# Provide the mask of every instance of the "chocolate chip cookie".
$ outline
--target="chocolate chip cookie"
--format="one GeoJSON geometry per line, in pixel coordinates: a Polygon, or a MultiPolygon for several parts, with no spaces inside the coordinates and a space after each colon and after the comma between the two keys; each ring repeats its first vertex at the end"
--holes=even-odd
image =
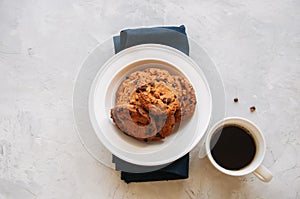
{"type": "Polygon", "coordinates": [[[161,140],[168,136],[174,131],[175,123],[190,118],[194,112],[196,105],[196,96],[192,85],[185,77],[181,76],[171,75],[168,71],[157,68],[148,68],[144,70],[131,73],[120,85],[116,94],[116,107],[111,109],[111,116],[114,122],[119,129],[126,134],[140,140],[148,141],[153,140],[161,140]]]}

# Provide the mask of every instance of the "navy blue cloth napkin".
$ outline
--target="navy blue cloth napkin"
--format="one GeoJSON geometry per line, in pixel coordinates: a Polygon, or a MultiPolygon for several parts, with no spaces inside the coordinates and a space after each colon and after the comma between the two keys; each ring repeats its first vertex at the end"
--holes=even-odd
{"type": "MultiPolygon", "coordinates": [[[[115,50],[115,54],[127,48],[137,45],[150,43],[166,45],[177,49],[188,55],[189,55],[189,45],[187,36],[185,31],[185,27],[186,26],[182,25],[178,27],[171,26],[169,27],[139,28],[140,29],[128,29],[120,31],[120,36],[116,36],[113,38],[115,50]]],[[[189,172],[189,154],[186,155],[166,166],[157,170],[152,171],[148,172],[132,172],[122,171],[122,166],[126,165],[127,169],[131,164],[122,160],[114,155],[113,157],[113,161],[116,165],[116,169],[121,171],[121,179],[128,183],[133,182],[141,182],[154,181],[169,180],[184,179],[188,178],[189,172]]],[[[132,168],[137,168],[137,165],[132,165],[132,168]]]]}
{"type": "Polygon", "coordinates": [[[128,29],[120,31],[120,36],[116,36],[112,39],[114,39],[115,53],[117,53],[127,48],[137,45],[150,43],[166,45],[177,49],[188,55],[189,55],[189,45],[187,36],[185,31],[185,27],[186,26],[182,25],[178,27],[171,26],[173,27],[160,27],[150,28],[128,29]]]}

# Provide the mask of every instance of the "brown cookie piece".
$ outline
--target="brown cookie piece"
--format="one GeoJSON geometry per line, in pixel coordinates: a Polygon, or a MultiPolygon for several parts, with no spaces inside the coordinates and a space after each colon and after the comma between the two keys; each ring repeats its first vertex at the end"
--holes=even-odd
{"type": "Polygon", "coordinates": [[[174,80],[180,83],[180,88],[176,89],[176,91],[178,95],[178,99],[180,103],[180,108],[177,112],[176,110],[175,116],[176,122],[178,122],[182,120],[185,120],[192,116],[195,110],[196,104],[197,103],[196,98],[195,92],[193,87],[191,83],[185,78],[181,76],[173,76],[174,80]]]}
{"type": "Polygon", "coordinates": [[[154,119],[150,118],[149,114],[140,107],[139,107],[135,105],[118,105],[111,109],[111,117],[116,125],[121,131],[130,136],[134,137],[138,139],[143,139],[150,138],[155,136],[157,132],[155,121],[154,119]]]}
{"type": "Polygon", "coordinates": [[[143,107],[144,108],[148,111],[154,107],[156,107],[166,113],[166,115],[170,115],[175,113],[180,106],[180,104],[175,93],[174,94],[173,90],[164,84],[160,83],[155,83],[151,82],[151,83],[138,87],[135,92],[138,93],[138,97],[143,107]]]}
{"type": "Polygon", "coordinates": [[[170,116],[169,114],[165,120],[162,120],[164,119],[158,121],[156,124],[156,127],[159,132],[158,133],[157,135],[156,133],[156,138],[157,136],[163,138],[164,138],[170,135],[173,131],[175,127],[175,117],[172,113],[170,116]]]}

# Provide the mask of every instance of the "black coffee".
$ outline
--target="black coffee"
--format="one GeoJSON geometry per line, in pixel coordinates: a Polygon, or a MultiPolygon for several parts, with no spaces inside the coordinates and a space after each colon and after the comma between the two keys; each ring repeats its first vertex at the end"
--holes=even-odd
{"type": "Polygon", "coordinates": [[[210,143],[212,156],[217,163],[222,167],[229,170],[238,170],[250,164],[254,157],[256,152],[256,147],[255,142],[252,136],[245,130],[237,126],[225,126],[224,128],[220,128],[213,136],[210,143]]]}

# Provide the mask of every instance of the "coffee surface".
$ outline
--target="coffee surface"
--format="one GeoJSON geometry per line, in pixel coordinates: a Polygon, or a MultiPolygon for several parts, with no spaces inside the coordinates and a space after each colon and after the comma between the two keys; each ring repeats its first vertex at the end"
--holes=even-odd
{"type": "Polygon", "coordinates": [[[256,147],[255,142],[252,136],[244,129],[240,127],[236,126],[226,126],[216,131],[216,132],[213,136],[210,143],[212,156],[217,163],[222,167],[229,170],[237,170],[241,169],[251,163],[255,155],[256,151],[256,147]]]}

